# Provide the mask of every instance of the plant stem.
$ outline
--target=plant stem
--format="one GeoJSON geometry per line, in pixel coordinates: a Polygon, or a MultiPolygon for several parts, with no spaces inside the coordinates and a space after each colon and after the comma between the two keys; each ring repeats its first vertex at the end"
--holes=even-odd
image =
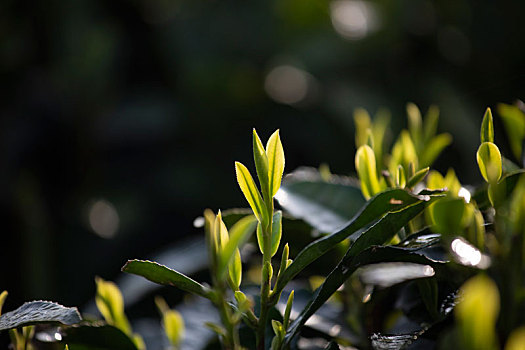
{"type": "MultiPolygon", "coordinates": [[[[263,266],[262,273],[260,302],[260,313],[256,337],[257,341],[257,350],[264,350],[265,344],[265,333],[269,307],[269,301],[271,278],[271,274],[265,273],[266,267],[269,263],[271,266],[271,238],[272,218],[270,221],[268,227],[263,229],[264,245],[263,257],[262,262],[263,266]]],[[[272,210],[270,218],[273,217],[273,207],[272,210]]]]}

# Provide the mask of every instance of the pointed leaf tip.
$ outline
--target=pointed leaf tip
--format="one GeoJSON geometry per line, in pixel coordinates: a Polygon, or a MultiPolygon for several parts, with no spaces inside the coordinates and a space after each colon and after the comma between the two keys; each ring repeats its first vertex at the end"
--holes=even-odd
{"type": "Polygon", "coordinates": [[[492,115],[491,110],[490,108],[487,108],[486,112],[485,112],[481,127],[480,137],[481,139],[481,143],[488,142],[494,142],[494,136],[493,119],[492,115]]]}
{"type": "Polygon", "coordinates": [[[284,151],[281,140],[279,134],[279,129],[277,129],[271,136],[268,141],[266,147],[266,153],[268,160],[268,167],[269,189],[272,198],[276,194],[281,185],[282,176],[284,171],[285,163],[284,151]]]}

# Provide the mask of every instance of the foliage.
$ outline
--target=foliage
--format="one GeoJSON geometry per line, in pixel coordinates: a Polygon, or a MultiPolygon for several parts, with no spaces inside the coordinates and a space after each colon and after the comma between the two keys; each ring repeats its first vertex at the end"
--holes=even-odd
{"type": "MultiPolygon", "coordinates": [[[[121,270],[141,276],[160,285],[176,287],[183,291],[208,300],[217,310],[220,322],[207,323],[224,349],[299,349],[312,335],[323,338],[327,350],[349,345],[365,349],[403,349],[413,344],[440,349],[517,349],[523,345],[525,317],[525,231],[525,178],[522,169],[504,157],[496,143],[492,111],[487,109],[481,123],[480,145],[475,158],[484,184],[476,188],[462,185],[454,170],[449,168],[445,176],[429,167],[451,141],[449,134],[437,134],[438,109],[431,106],[423,120],[416,104],[407,104],[408,130],[402,130],[390,149],[385,137],[389,118],[380,113],[374,120],[362,108],[356,111],[356,180],[334,175],[326,169],[322,172],[302,169],[283,179],[285,157],[279,131],[273,132],[265,147],[254,129],[252,137],[253,154],[258,184],[245,164],[234,162],[237,181],[250,211],[205,211],[203,220],[209,263],[210,284],[196,280],[168,267],[152,261],[129,260],[121,270]],[[336,322],[328,320],[329,330],[307,322],[322,315],[325,308],[335,308],[344,317],[336,322]],[[305,293],[304,276],[318,281],[316,291],[305,293]],[[261,255],[256,262],[246,244],[256,244],[261,255]],[[309,239],[302,245],[294,241],[293,230],[309,239]],[[336,203],[359,202],[359,208],[336,203]],[[275,209],[274,197],[283,210],[275,209]]],[[[28,322],[9,323],[13,312],[0,316],[0,325],[9,324],[5,329],[45,322],[60,322],[69,335],[63,345],[79,344],[80,334],[111,332],[120,334],[129,342],[116,348],[145,349],[143,339],[133,331],[125,313],[122,295],[114,283],[97,278],[96,304],[105,321],[102,325],[91,324],[69,325],[80,322],[80,318],[66,322],[62,316],[71,310],[59,306],[61,318],[29,316],[28,322]]],[[[180,313],[169,308],[165,300],[157,296],[155,302],[160,313],[162,327],[172,348],[182,347],[186,325],[180,313]]],[[[499,105],[507,129],[521,127],[525,114],[511,106],[499,105]]],[[[25,327],[21,332],[11,330],[15,348],[32,340],[35,329],[25,327]]],[[[509,139],[515,158],[521,159],[521,147],[525,134],[516,132],[509,139]]],[[[0,309],[6,294],[0,295],[0,309]]]]}

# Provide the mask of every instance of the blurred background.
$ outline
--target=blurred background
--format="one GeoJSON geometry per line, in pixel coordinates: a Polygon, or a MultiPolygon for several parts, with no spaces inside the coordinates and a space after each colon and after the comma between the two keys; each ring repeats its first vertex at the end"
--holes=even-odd
{"type": "MultiPolygon", "coordinates": [[[[433,103],[441,109],[440,131],[449,131],[455,139],[435,166],[443,172],[452,163],[462,183],[480,183],[475,164],[479,125],[485,108],[501,102],[510,103],[525,96],[525,54],[523,23],[516,18],[525,12],[525,2],[399,0],[395,1],[327,0],[147,0],[107,1],[93,0],[29,2],[4,0],[0,4],[0,74],[3,91],[0,96],[1,190],[2,229],[0,287],[11,292],[4,310],[10,310],[29,299],[49,299],[81,307],[95,296],[94,276],[115,280],[127,258],[148,258],[167,246],[203,232],[193,227],[193,221],[207,206],[213,210],[246,206],[235,180],[233,161],[240,160],[252,168],[251,131],[255,126],[264,141],[279,127],[285,149],[288,173],[300,165],[316,166],[326,162],[334,174],[354,173],[354,147],[353,109],[363,106],[373,114],[382,106],[392,111],[392,134],[406,126],[405,103],[414,101],[424,111],[433,103]]],[[[496,138],[507,154],[505,138],[501,132],[496,138]]],[[[496,131],[503,130],[496,116],[496,131]]]]}

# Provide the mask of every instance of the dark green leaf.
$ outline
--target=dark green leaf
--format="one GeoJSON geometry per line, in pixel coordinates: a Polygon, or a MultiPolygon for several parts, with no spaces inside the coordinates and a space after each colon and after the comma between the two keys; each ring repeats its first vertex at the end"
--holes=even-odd
{"type": "MultiPolygon", "coordinates": [[[[323,237],[311,243],[300,252],[291,264],[280,277],[275,288],[276,296],[281,291],[287,283],[307,266],[331,249],[338,243],[352,235],[357,235],[368,225],[377,220],[387,213],[401,210],[429,199],[431,197],[413,195],[406,191],[401,189],[388,190],[379,194],[366,203],[359,213],[343,228],[329,235],[323,237]]],[[[360,244],[359,240],[354,244],[360,244]]]]}
{"type": "Polygon", "coordinates": [[[341,227],[351,219],[360,209],[365,203],[357,180],[344,177],[336,176],[332,175],[330,182],[324,181],[315,169],[307,168],[301,168],[288,175],[284,178],[282,186],[276,197],[280,205],[289,213],[294,217],[302,219],[321,232],[332,232],[341,227]]]}
{"type": "Polygon", "coordinates": [[[187,292],[193,293],[203,297],[211,299],[213,298],[213,294],[211,290],[190,278],[178,272],[156,262],[137,260],[129,260],[122,269],[122,271],[141,276],[153,282],[164,285],[176,287],[187,292]]]}
{"type": "Polygon", "coordinates": [[[282,212],[280,211],[276,211],[273,216],[271,243],[271,256],[273,257],[276,253],[278,249],[281,240],[282,232],[282,212]]]}
{"type": "Polygon", "coordinates": [[[5,313],[0,316],[0,330],[4,330],[16,328],[24,326],[42,323],[60,323],[68,325],[79,323],[82,319],[76,307],[66,307],[54,302],[46,301],[30,301],[32,302],[27,302],[15,310],[5,313]]]}
{"type": "Polygon", "coordinates": [[[386,246],[382,247],[374,245],[382,244],[390,239],[404,226],[412,219],[419,214],[425,209],[427,203],[420,202],[402,210],[395,212],[390,212],[360,236],[351,246],[337,267],[330,273],[325,281],[316,291],[312,299],[292,324],[288,333],[285,338],[285,343],[289,344],[293,337],[297,334],[304,324],[333,294],[358,267],[368,264],[380,262],[397,261],[421,263],[430,263],[432,261],[420,254],[410,254],[406,249],[402,248],[386,246]]]}

